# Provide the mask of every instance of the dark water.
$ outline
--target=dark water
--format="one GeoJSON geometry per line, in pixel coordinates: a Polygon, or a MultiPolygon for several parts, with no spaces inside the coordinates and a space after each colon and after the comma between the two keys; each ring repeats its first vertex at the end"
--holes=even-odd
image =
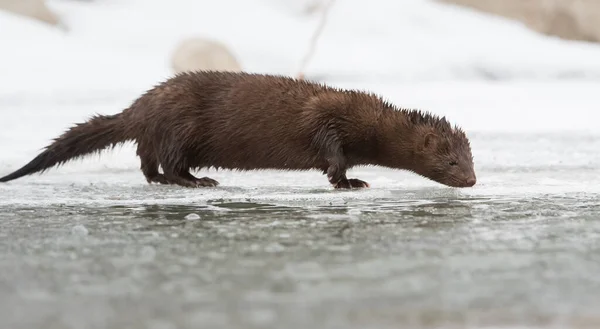
{"type": "MultiPolygon", "coordinates": [[[[362,199],[355,194],[305,190],[305,194],[331,194],[327,197],[316,200],[216,199],[188,203],[76,204],[49,202],[46,206],[4,203],[0,209],[1,224],[0,237],[0,328],[13,328],[447,328],[518,327],[569,328],[596,328],[600,326],[600,195],[582,192],[521,194],[516,196],[460,193],[438,188],[407,190],[391,190],[362,199]]],[[[266,188],[253,192],[256,196],[279,193],[266,188]]],[[[82,198],[98,192],[92,188],[78,193],[82,198]]],[[[128,190],[107,189],[106,194],[126,194],[128,190]]],[[[149,193],[149,187],[136,187],[149,193]]]]}

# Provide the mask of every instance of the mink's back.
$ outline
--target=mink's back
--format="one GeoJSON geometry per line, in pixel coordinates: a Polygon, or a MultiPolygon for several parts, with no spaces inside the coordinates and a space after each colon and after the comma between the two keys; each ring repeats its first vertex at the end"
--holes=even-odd
{"type": "Polygon", "coordinates": [[[315,148],[311,143],[319,122],[306,120],[306,114],[319,116],[318,109],[307,107],[307,103],[316,96],[334,90],[321,85],[285,77],[244,73],[213,72],[182,73],[151,90],[133,105],[130,116],[141,131],[137,142],[146,147],[154,147],[159,152],[178,152],[188,160],[190,167],[215,167],[233,169],[257,169],[262,168],[299,169],[322,168],[327,166],[323,159],[319,158],[315,148]]]}

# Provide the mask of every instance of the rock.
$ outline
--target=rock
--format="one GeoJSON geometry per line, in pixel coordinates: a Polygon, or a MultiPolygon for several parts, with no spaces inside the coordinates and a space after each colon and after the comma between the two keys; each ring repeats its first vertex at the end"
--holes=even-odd
{"type": "Polygon", "coordinates": [[[215,40],[200,38],[190,38],[182,41],[176,48],[172,57],[172,68],[176,73],[193,70],[210,70],[233,71],[242,71],[241,66],[231,51],[223,44],[215,40]]]}
{"type": "Polygon", "coordinates": [[[51,25],[59,25],[60,21],[57,15],[52,12],[47,6],[45,0],[0,0],[0,10],[4,10],[12,13],[27,17],[33,18],[51,25]]]}
{"type": "Polygon", "coordinates": [[[492,14],[519,21],[525,24],[528,28],[544,34],[570,40],[600,42],[600,1],[596,0],[436,0],[441,2],[454,4],[468,7],[492,14]]]}

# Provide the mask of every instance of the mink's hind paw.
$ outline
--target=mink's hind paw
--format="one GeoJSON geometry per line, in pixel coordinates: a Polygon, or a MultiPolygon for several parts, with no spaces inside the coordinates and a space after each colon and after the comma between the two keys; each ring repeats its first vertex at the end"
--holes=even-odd
{"type": "Polygon", "coordinates": [[[166,184],[170,184],[170,183],[165,177],[163,174],[157,174],[151,177],[147,177],[148,184],[149,183],[166,184]]]}
{"type": "Polygon", "coordinates": [[[183,172],[179,174],[174,174],[167,172],[167,174],[154,176],[152,180],[159,183],[177,185],[184,187],[192,188],[205,187],[215,187],[219,185],[219,182],[215,180],[208,177],[197,178],[188,172],[183,172]]]}
{"type": "Polygon", "coordinates": [[[357,179],[343,179],[338,182],[338,183],[334,185],[334,188],[339,189],[345,189],[364,188],[369,188],[370,186],[367,182],[357,179]]]}

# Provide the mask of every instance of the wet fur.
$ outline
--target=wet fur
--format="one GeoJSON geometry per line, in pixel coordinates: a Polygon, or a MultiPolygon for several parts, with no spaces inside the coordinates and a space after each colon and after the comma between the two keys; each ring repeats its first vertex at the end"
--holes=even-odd
{"type": "Polygon", "coordinates": [[[207,177],[195,178],[188,171],[211,167],[238,170],[268,169],[299,170],[317,169],[327,174],[329,182],[337,188],[368,187],[368,183],[346,177],[346,170],[358,165],[377,165],[408,170],[450,186],[460,186],[474,174],[469,142],[463,131],[450,125],[446,120],[423,112],[397,108],[374,94],[351,90],[343,90],[316,83],[279,76],[244,73],[216,72],[190,72],[179,74],[147,91],[128,108],[119,114],[108,116],[99,115],[66,131],[29,163],[15,172],[0,179],[4,182],[60,165],[68,161],[129,141],[137,142],[137,153],[141,161],[141,170],[149,183],[175,184],[188,187],[215,186],[219,183],[207,177]],[[460,161],[460,168],[450,174],[449,161],[460,161]]]}

